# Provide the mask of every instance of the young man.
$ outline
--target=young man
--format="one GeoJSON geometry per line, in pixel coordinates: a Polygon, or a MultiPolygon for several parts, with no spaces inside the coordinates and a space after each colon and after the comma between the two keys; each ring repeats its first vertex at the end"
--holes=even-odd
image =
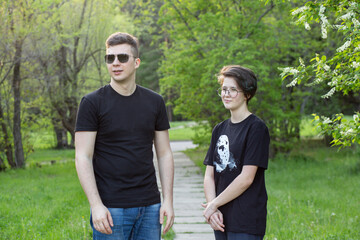
{"type": "Polygon", "coordinates": [[[161,236],[161,226],[166,215],[167,219],[163,232],[166,233],[172,225],[174,220],[173,201],[173,187],[174,165],[169,142],[168,129],[170,128],[163,99],[160,95],[135,83],[135,73],[140,64],[137,39],[129,34],[125,33],[114,33],[106,40],[106,53],[105,60],[111,79],[109,84],[83,97],[79,106],[75,131],[76,161],[76,167],[79,179],[90,205],[91,211],[91,225],[93,229],[93,239],[134,239],[159,240],[161,236]],[[152,146],[154,142],[159,169],[163,198],[163,202],[160,206],[160,195],[157,185],[153,159],[152,146]]]}

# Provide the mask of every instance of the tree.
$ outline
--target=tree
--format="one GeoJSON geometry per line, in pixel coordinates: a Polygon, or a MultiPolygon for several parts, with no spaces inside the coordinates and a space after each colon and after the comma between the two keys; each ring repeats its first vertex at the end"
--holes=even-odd
{"type": "MultiPolygon", "coordinates": [[[[321,85],[327,85],[330,89],[322,97],[326,99],[332,97],[336,92],[340,92],[346,95],[350,94],[359,96],[360,84],[360,13],[360,4],[355,1],[341,0],[337,1],[327,0],[313,2],[309,1],[303,6],[292,11],[292,15],[298,19],[296,23],[303,26],[310,31],[312,23],[320,23],[321,27],[321,37],[324,39],[328,38],[328,31],[335,30],[342,38],[342,44],[336,47],[336,52],[326,55],[315,54],[307,66],[302,58],[299,59],[300,65],[297,67],[290,67],[282,68],[281,76],[287,81],[291,75],[292,79],[288,84],[289,88],[302,84],[313,87],[321,85]]],[[[360,107],[359,105],[353,114],[353,118],[350,120],[345,119],[343,113],[334,113],[332,117],[328,116],[320,116],[314,113],[314,119],[324,134],[330,134],[333,138],[332,145],[341,147],[350,146],[355,143],[360,144],[360,107]]]]}
{"type": "Polygon", "coordinates": [[[23,147],[21,131],[21,84],[24,78],[21,73],[22,64],[26,61],[23,52],[23,46],[28,36],[31,31],[31,27],[34,20],[35,1],[9,1],[11,0],[5,2],[1,9],[2,16],[2,31],[8,37],[7,42],[1,46],[5,48],[6,56],[5,63],[8,67],[8,68],[3,77],[2,81],[11,77],[13,104],[12,132],[14,151],[14,161],[10,152],[10,148],[8,131],[4,121],[4,112],[1,108],[1,117],[2,131],[4,135],[6,153],[9,164],[13,167],[24,167],[25,165],[24,151],[23,147]]]}
{"type": "Polygon", "coordinates": [[[39,76],[50,101],[53,110],[51,116],[54,129],[57,137],[57,147],[68,147],[67,138],[67,133],[64,134],[64,128],[71,136],[70,148],[74,146],[74,134],[77,110],[79,100],[83,93],[88,91],[88,87],[92,88],[101,84],[94,84],[101,82],[103,78],[99,59],[104,57],[100,53],[103,48],[105,39],[110,27],[112,30],[111,19],[112,15],[106,15],[108,4],[94,0],[60,2],[52,6],[52,11],[48,12],[47,19],[50,20],[50,24],[43,24],[41,29],[32,41],[33,45],[41,54],[36,56],[40,70],[39,76]],[[92,59],[98,71],[93,77],[94,71],[91,69],[92,59]]]}
{"type": "Polygon", "coordinates": [[[219,122],[229,117],[215,91],[219,87],[215,75],[224,65],[239,64],[253,69],[259,80],[259,89],[254,99],[250,101],[250,109],[264,120],[269,128],[272,139],[271,144],[272,156],[279,152],[288,152],[299,137],[300,115],[300,104],[303,99],[303,94],[292,89],[286,89],[285,85],[278,76],[278,66],[294,62],[303,51],[301,46],[311,39],[309,35],[303,35],[304,30],[296,30],[289,24],[290,18],[286,12],[292,7],[289,3],[280,1],[276,3],[271,1],[267,4],[257,1],[181,1],[166,0],[161,9],[159,24],[161,25],[167,40],[163,44],[164,57],[161,63],[160,70],[161,75],[160,84],[162,94],[167,97],[167,103],[175,106],[175,113],[180,114],[186,119],[191,119],[197,121],[199,125],[195,142],[207,146],[212,128],[219,122]],[[299,38],[296,47],[293,40],[299,38]]]}

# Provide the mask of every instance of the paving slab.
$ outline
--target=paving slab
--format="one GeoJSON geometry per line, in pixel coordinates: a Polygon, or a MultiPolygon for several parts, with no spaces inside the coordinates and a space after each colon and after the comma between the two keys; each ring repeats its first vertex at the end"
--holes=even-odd
{"type": "MultiPolygon", "coordinates": [[[[173,152],[175,168],[174,175],[174,201],[175,221],[172,228],[176,235],[175,240],[215,240],[212,228],[206,223],[202,214],[203,210],[201,203],[205,202],[205,197],[203,187],[203,176],[200,168],[193,163],[182,151],[189,148],[193,148],[196,146],[188,141],[184,142],[170,142],[173,152]]],[[[161,187],[159,182],[159,187],[161,187]]]]}

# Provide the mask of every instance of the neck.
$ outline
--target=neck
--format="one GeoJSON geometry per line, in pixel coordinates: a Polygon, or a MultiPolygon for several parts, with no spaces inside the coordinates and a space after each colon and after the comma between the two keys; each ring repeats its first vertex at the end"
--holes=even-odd
{"type": "Polygon", "coordinates": [[[124,96],[129,96],[133,94],[135,92],[136,88],[136,84],[134,81],[128,82],[117,82],[112,79],[111,78],[110,86],[118,93],[124,96]]]}
{"type": "Polygon", "coordinates": [[[234,123],[238,123],[246,119],[252,113],[248,110],[247,106],[244,106],[243,108],[231,111],[231,122],[234,123]]]}

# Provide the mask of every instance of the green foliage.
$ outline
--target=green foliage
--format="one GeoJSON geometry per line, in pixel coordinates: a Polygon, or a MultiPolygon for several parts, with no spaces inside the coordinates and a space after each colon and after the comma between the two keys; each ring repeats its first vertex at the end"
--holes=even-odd
{"type": "Polygon", "coordinates": [[[269,127],[272,140],[271,144],[274,154],[279,151],[288,151],[299,136],[300,112],[300,104],[303,100],[304,94],[299,91],[286,89],[278,75],[277,65],[288,64],[297,59],[310,36],[303,35],[303,31],[294,30],[290,23],[289,11],[291,6],[286,3],[268,4],[246,1],[236,4],[232,1],[213,1],[166,1],[161,9],[159,23],[169,40],[163,44],[164,57],[159,70],[161,74],[160,84],[161,92],[167,100],[167,104],[174,107],[175,114],[179,114],[186,119],[194,120],[199,124],[196,130],[194,141],[200,144],[208,144],[212,128],[218,123],[229,117],[229,113],[224,108],[220,99],[216,94],[216,90],[219,86],[215,77],[223,65],[238,64],[251,68],[257,75],[259,80],[257,96],[249,103],[250,110],[263,119],[269,127]],[[296,45],[293,40],[297,40],[296,45]]]}
{"type": "MultiPolygon", "coordinates": [[[[358,2],[345,0],[341,1],[333,1],[325,0],[315,2],[308,2],[302,7],[293,10],[292,14],[298,18],[297,23],[305,26],[307,30],[311,29],[310,23],[316,22],[321,24],[321,28],[322,38],[328,38],[328,31],[332,28],[336,30],[338,34],[342,36],[342,44],[336,48],[336,52],[329,56],[316,54],[307,66],[301,58],[299,58],[300,65],[296,68],[292,67],[283,68],[281,75],[285,81],[290,76],[294,77],[288,86],[293,87],[298,84],[306,83],[309,86],[328,85],[331,89],[321,97],[328,98],[333,96],[335,92],[340,92],[345,95],[352,94],[359,95],[360,85],[360,24],[359,20],[360,16],[360,6],[358,2]]],[[[359,120],[359,109],[355,109],[354,118],[349,121],[343,121],[341,113],[334,114],[332,118],[315,116],[319,126],[322,130],[322,132],[330,134],[334,138],[333,145],[342,146],[350,146],[355,143],[359,144],[360,125],[359,120]]]]}
{"type": "Polygon", "coordinates": [[[317,122],[317,126],[321,129],[322,134],[326,134],[331,136],[335,139],[332,142],[333,146],[339,146],[340,150],[343,147],[348,147],[355,143],[360,144],[360,134],[359,134],[360,124],[359,117],[360,119],[360,113],[353,114],[353,119],[348,119],[344,118],[344,115],[340,113],[341,114],[337,114],[331,119],[327,117],[321,116],[314,114],[314,121],[317,122]]]}

